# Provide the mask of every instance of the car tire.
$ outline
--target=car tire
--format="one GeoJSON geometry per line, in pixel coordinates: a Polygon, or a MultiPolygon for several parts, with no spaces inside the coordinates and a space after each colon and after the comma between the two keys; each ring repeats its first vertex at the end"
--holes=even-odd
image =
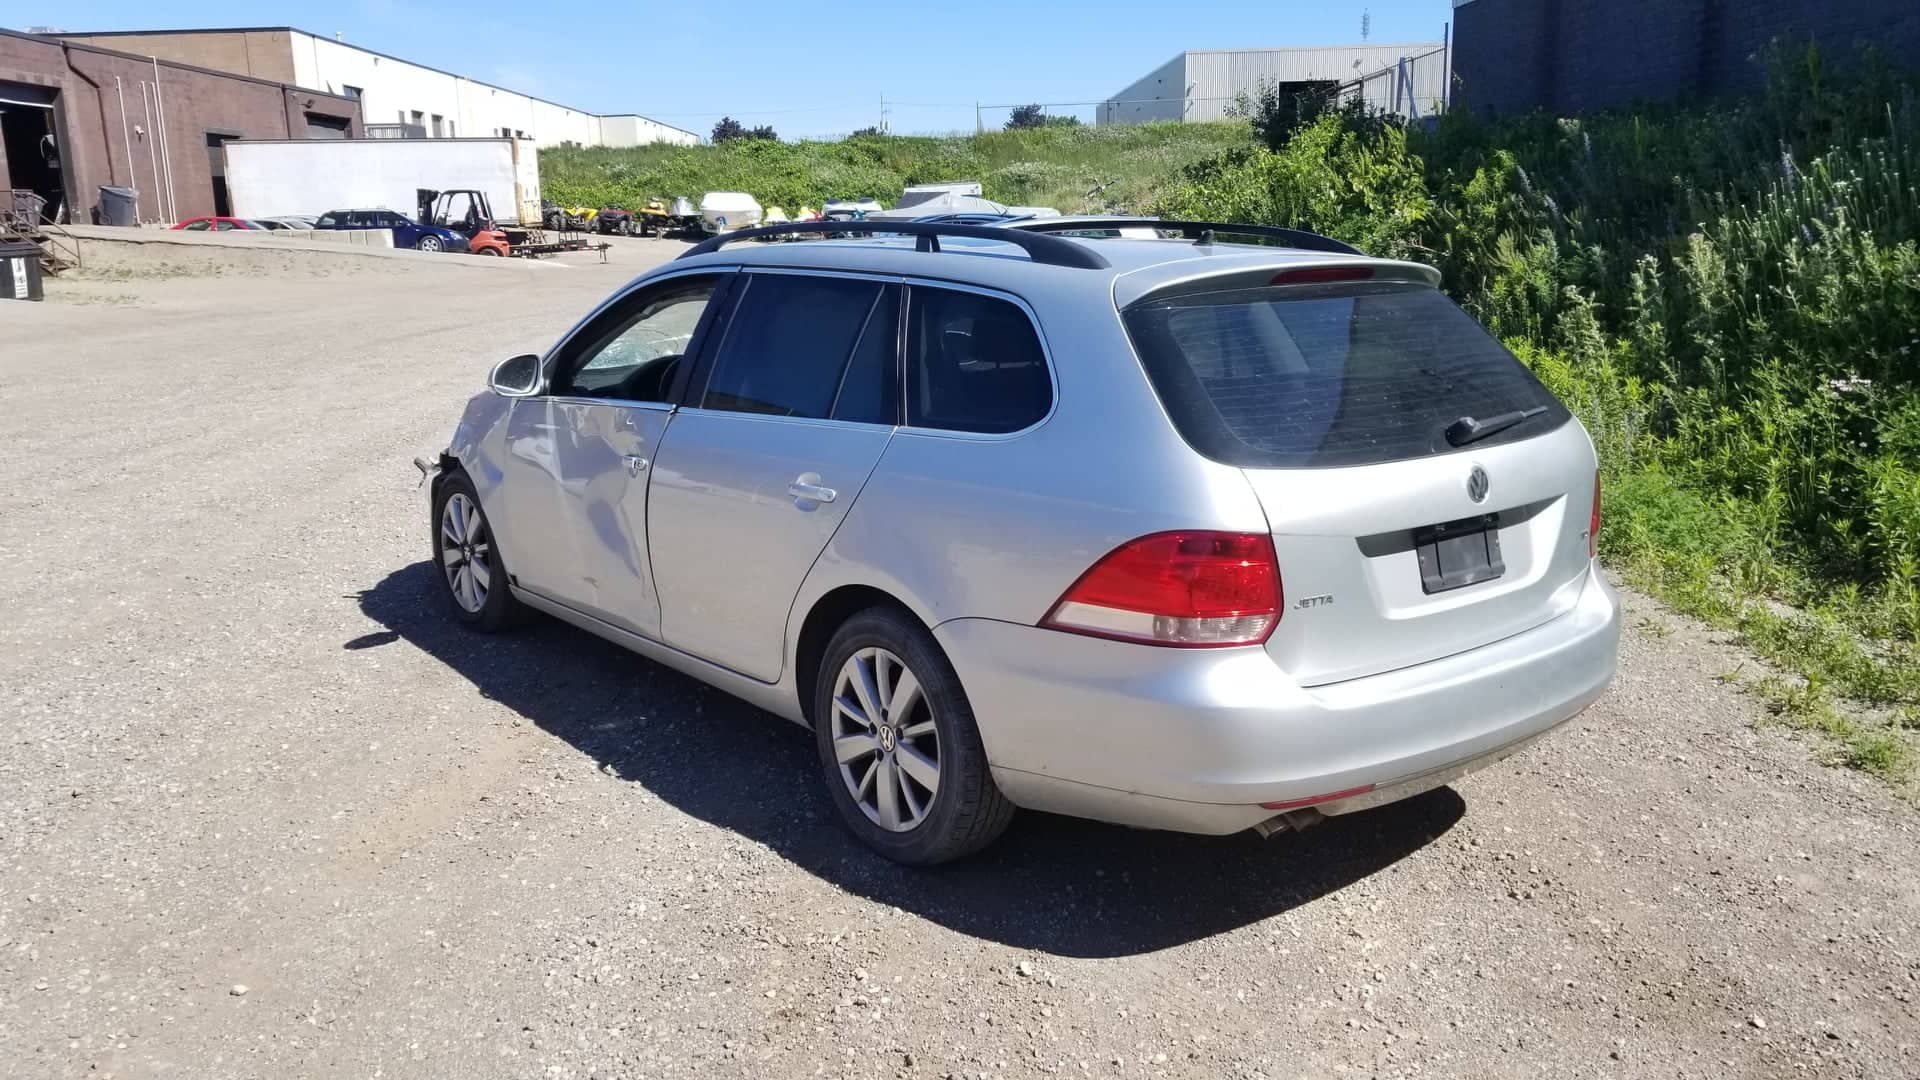
{"type": "Polygon", "coordinates": [[[958,677],[929,631],[904,611],[884,607],[867,609],[848,619],[834,634],[823,654],[815,683],[813,715],[816,745],[831,798],[842,821],[864,843],[891,860],[908,865],[934,865],[960,858],[985,848],[1005,831],[1015,811],[993,780],[970,705],[958,677]],[[909,673],[919,693],[911,692],[900,673],[909,673]],[[852,710],[835,705],[842,695],[854,705],[852,710]]]}
{"type": "Polygon", "coordinates": [[[484,512],[471,479],[458,468],[443,476],[435,486],[432,523],[432,561],[443,598],[460,621],[482,632],[498,632],[521,622],[527,609],[512,595],[503,558],[494,539],[491,520],[484,512]]]}
{"type": "Polygon", "coordinates": [[[479,254],[486,256],[500,257],[502,254],[498,249],[491,247],[484,247],[479,250],[479,254]]]}
{"type": "Polygon", "coordinates": [[[443,250],[443,244],[439,237],[429,235],[421,237],[416,241],[415,249],[423,252],[437,253],[443,250]]]}

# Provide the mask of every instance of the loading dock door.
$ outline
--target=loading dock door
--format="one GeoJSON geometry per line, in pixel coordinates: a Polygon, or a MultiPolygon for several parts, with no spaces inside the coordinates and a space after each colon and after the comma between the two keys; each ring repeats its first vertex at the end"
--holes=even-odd
{"type": "Polygon", "coordinates": [[[305,118],[308,137],[316,139],[346,139],[350,137],[350,121],[346,118],[310,112],[305,112],[305,118]]]}
{"type": "Polygon", "coordinates": [[[240,138],[238,133],[221,133],[209,131],[205,137],[212,187],[215,216],[230,216],[232,212],[226,181],[226,166],[224,146],[227,142],[240,138]]]}
{"type": "MultiPolygon", "coordinates": [[[[46,220],[54,220],[65,207],[64,177],[55,128],[53,107],[57,99],[57,91],[32,85],[0,81],[0,193],[10,188],[31,191],[42,200],[41,213],[46,220]]],[[[10,203],[0,209],[14,209],[10,203]]]]}

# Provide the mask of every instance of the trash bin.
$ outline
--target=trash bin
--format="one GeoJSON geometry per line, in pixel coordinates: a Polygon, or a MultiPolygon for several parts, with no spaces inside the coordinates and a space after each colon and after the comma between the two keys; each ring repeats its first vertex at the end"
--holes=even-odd
{"type": "Polygon", "coordinates": [[[41,249],[37,244],[30,242],[0,243],[0,300],[10,299],[39,301],[43,299],[41,272],[41,249]]]}
{"type": "Polygon", "coordinates": [[[37,225],[42,221],[47,200],[34,191],[23,189],[10,189],[13,216],[31,225],[37,225]]]}
{"type": "Polygon", "coordinates": [[[99,191],[100,198],[99,205],[100,224],[112,226],[137,226],[137,193],[135,189],[124,187],[100,186],[99,191]]]}

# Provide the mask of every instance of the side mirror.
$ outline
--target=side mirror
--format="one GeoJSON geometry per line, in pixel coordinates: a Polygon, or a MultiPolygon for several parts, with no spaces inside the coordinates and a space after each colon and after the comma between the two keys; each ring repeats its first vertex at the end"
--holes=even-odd
{"type": "Polygon", "coordinates": [[[502,361],[492,369],[488,379],[489,388],[495,393],[505,397],[524,397],[532,395],[540,389],[541,379],[541,358],[533,354],[524,354],[502,361]]]}

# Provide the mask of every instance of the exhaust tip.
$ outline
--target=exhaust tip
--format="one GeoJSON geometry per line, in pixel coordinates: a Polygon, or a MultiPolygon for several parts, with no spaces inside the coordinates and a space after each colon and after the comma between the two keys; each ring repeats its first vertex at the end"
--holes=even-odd
{"type": "Polygon", "coordinates": [[[1326,820],[1326,816],[1312,806],[1284,812],[1254,825],[1253,830],[1263,839],[1267,839],[1279,833],[1288,832],[1302,832],[1326,820]]]}

